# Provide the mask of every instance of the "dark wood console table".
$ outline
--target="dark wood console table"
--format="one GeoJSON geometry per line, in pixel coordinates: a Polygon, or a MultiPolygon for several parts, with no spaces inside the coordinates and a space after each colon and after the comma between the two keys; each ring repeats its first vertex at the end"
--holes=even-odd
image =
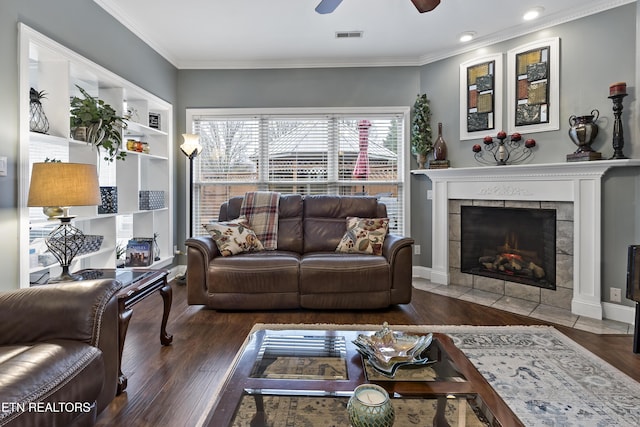
{"type": "Polygon", "coordinates": [[[166,332],[166,327],[172,303],[172,291],[167,281],[168,270],[162,269],[155,270],[151,269],[91,269],[77,272],[86,279],[114,279],[122,282],[122,287],[117,295],[118,300],[119,320],[118,330],[119,338],[119,368],[117,394],[121,394],[127,388],[127,378],[122,371],[122,356],[129,323],[133,312],[132,307],[153,293],[158,291],[163,299],[163,314],[160,329],[160,341],[162,345],[170,345],[174,337],[166,332]]]}

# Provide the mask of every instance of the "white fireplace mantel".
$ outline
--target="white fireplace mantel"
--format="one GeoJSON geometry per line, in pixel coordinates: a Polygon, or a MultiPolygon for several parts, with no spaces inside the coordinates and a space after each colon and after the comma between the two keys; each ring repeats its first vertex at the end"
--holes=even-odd
{"type": "Polygon", "coordinates": [[[640,159],[626,159],[583,162],[460,168],[411,170],[412,174],[425,174],[432,182],[432,257],[431,282],[449,285],[449,199],[547,201],[561,201],[574,202],[574,289],[571,307],[574,314],[603,319],[603,310],[601,300],[601,199],[601,179],[609,168],[640,166],[640,159]]]}

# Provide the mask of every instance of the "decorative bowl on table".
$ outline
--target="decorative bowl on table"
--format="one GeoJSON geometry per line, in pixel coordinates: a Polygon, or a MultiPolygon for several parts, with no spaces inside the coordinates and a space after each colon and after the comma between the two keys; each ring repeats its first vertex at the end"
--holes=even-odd
{"type": "Polygon", "coordinates": [[[431,333],[424,335],[413,335],[398,331],[391,330],[385,321],[382,329],[376,332],[372,335],[359,334],[356,340],[352,341],[356,346],[359,353],[365,358],[371,366],[383,375],[389,377],[393,377],[397,369],[403,366],[419,366],[435,362],[429,360],[428,356],[424,355],[425,350],[431,345],[433,338],[431,333]]]}

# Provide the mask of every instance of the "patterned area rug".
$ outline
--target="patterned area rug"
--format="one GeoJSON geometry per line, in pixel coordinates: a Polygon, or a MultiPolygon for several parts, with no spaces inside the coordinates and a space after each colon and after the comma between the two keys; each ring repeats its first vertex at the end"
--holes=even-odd
{"type": "MultiPolygon", "coordinates": [[[[519,326],[497,327],[471,326],[403,326],[393,325],[391,329],[418,332],[441,332],[449,335],[522,421],[526,426],[577,426],[640,426],[640,384],[582,347],[552,327],[542,326],[519,326]]],[[[254,329],[316,329],[379,330],[381,325],[309,325],[257,324],[254,329]]]]}
{"type": "Polygon", "coordinates": [[[582,347],[552,327],[478,327],[472,331],[441,330],[452,337],[456,346],[460,348],[526,426],[640,426],[640,384],[582,347]]]}

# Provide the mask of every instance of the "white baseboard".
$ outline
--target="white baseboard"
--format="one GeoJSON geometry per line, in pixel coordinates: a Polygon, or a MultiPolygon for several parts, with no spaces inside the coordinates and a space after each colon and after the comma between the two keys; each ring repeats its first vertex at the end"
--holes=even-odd
{"type": "Polygon", "coordinates": [[[412,269],[412,273],[413,277],[417,277],[429,280],[431,279],[431,268],[419,266],[413,266],[412,269]]]}
{"type": "Polygon", "coordinates": [[[603,310],[603,317],[606,319],[617,321],[634,325],[635,321],[635,307],[626,306],[607,302],[602,302],[603,310]]]}
{"type": "Polygon", "coordinates": [[[182,276],[185,274],[186,270],[186,265],[176,265],[178,266],[171,267],[169,271],[169,274],[167,280],[170,281],[176,278],[177,277],[182,276]]]}
{"type": "Polygon", "coordinates": [[[594,319],[603,319],[604,315],[602,305],[602,303],[593,302],[587,301],[579,301],[574,298],[571,302],[571,313],[580,316],[588,317],[594,319]]]}

